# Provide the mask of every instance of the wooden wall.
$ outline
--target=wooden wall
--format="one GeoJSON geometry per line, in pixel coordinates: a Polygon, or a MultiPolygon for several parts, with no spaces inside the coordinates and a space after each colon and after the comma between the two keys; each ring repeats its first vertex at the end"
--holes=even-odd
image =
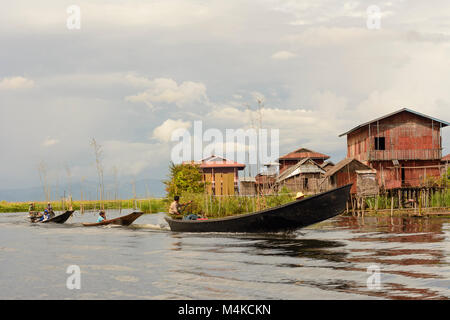
{"type": "Polygon", "coordinates": [[[427,176],[440,177],[439,163],[442,156],[441,148],[440,123],[408,112],[403,112],[361,128],[347,135],[347,157],[354,158],[377,170],[378,183],[388,189],[419,186],[427,176]],[[375,137],[385,137],[385,150],[376,150],[375,137]],[[395,169],[392,160],[399,160],[399,167],[395,169]]]}
{"type": "Polygon", "coordinates": [[[320,185],[323,179],[322,175],[319,173],[303,173],[305,174],[298,175],[287,179],[283,181],[279,184],[279,190],[284,186],[293,192],[297,192],[310,193],[314,194],[320,191],[320,185]],[[307,183],[306,187],[304,186],[307,178],[307,183]]]}
{"type": "Polygon", "coordinates": [[[355,158],[361,161],[366,161],[370,160],[369,156],[371,155],[373,160],[387,160],[407,158],[409,160],[433,160],[441,158],[441,152],[437,152],[441,147],[440,126],[437,122],[407,112],[403,112],[380,121],[361,128],[347,135],[347,157],[355,158]],[[375,150],[375,137],[385,137],[385,151],[375,150]]]}
{"type": "Polygon", "coordinates": [[[234,168],[208,168],[203,170],[203,177],[204,181],[209,182],[206,187],[206,191],[210,194],[221,195],[234,195],[236,187],[237,179],[237,171],[235,172],[234,168]]]}

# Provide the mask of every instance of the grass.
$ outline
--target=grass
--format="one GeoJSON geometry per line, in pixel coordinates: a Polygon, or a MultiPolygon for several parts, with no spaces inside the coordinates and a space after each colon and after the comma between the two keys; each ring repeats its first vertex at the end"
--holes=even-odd
{"type": "MultiPolygon", "coordinates": [[[[365,198],[364,212],[368,214],[374,214],[378,215],[391,214],[391,204],[392,206],[392,215],[407,215],[419,213],[426,213],[433,214],[449,212],[450,210],[450,189],[444,189],[444,190],[428,193],[428,198],[427,200],[425,192],[418,196],[418,202],[413,205],[399,207],[399,198],[395,196],[392,198],[386,195],[380,195],[377,197],[371,197],[365,198]]],[[[349,209],[349,213],[353,212],[351,206],[349,209]]],[[[357,210],[355,211],[361,212],[361,208],[357,210]]]]}
{"type": "Polygon", "coordinates": [[[213,196],[205,194],[191,194],[187,193],[182,195],[180,202],[182,203],[191,200],[194,202],[184,211],[186,212],[198,214],[207,216],[209,218],[215,218],[241,214],[262,210],[280,205],[293,201],[294,197],[288,193],[284,194],[259,196],[213,196]]]}
{"type": "MultiPolygon", "coordinates": [[[[153,213],[166,211],[167,203],[164,199],[153,198],[151,199],[146,199],[136,200],[136,209],[146,213],[153,213]]],[[[29,202],[14,202],[0,201],[0,212],[28,212],[29,208],[29,202]]],[[[104,209],[132,209],[134,206],[134,199],[129,199],[127,200],[109,200],[103,201],[104,209]]],[[[100,210],[101,205],[99,201],[73,201],[72,204],[74,210],[81,210],[82,207],[84,211],[91,211],[100,210]]],[[[62,201],[51,201],[52,206],[55,211],[62,211],[68,208],[68,203],[63,204],[62,201]]],[[[46,202],[35,202],[35,211],[42,211],[46,208],[47,204],[46,202]]]]}
{"type": "MultiPolygon", "coordinates": [[[[430,194],[430,198],[428,202],[428,207],[431,208],[435,207],[436,208],[450,208],[450,189],[447,189],[440,192],[437,192],[430,194]]],[[[384,195],[379,195],[381,196],[366,198],[365,201],[365,208],[370,209],[375,209],[382,210],[391,208],[391,204],[392,198],[384,195]]],[[[398,197],[393,197],[393,209],[399,209],[398,201],[398,197]]],[[[416,206],[424,208],[426,203],[421,203],[421,201],[416,206]]]]}

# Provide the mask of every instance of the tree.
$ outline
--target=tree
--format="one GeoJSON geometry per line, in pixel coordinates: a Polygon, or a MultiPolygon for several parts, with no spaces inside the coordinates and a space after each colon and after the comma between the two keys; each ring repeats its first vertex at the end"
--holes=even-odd
{"type": "Polygon", "coordinates": [[[169,169],[169,179],[163,182],[166,186],[167,198],[173,198],[173,196],[178,195],[185,193],[203,193],[205,189],[205,184],[202,180],[202,173],[200,169],[197,165],[189,164],[176,164],[171,163],[169,169]]]}

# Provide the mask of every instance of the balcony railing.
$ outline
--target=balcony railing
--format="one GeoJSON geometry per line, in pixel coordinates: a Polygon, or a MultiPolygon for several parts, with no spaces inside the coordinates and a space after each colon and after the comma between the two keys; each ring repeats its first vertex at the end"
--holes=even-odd
{"type": "Polygon", "coordinates": [[[368,152],[368,159],[366,160],[372,161],[395,160],[440,160],[442,157],[442,149],[417,149],[415,150],[372,150],[368,152]]]}

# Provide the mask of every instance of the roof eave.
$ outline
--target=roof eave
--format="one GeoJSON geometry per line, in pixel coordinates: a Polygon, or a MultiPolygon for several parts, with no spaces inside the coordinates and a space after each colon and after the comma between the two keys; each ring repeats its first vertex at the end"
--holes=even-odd
{"type": "Polygon", "coordinates": [[[450,126],[450,123],[446,121],[440,120],[436,118],[432,117],[426,115],[410,109],[406,108],[403,108],[399,110],[386,115],[367,122],[363,124],[359,125],[348,131],[344,133],[339,135],[338,137],[341,137],[357,130],[370,124],[374,122],[379,121],[399,113],[402,112],[406,111],[417,115],[422,117],[427,118],[440,123],[444,125],[440,127],[443,127],[450,126]]]}

